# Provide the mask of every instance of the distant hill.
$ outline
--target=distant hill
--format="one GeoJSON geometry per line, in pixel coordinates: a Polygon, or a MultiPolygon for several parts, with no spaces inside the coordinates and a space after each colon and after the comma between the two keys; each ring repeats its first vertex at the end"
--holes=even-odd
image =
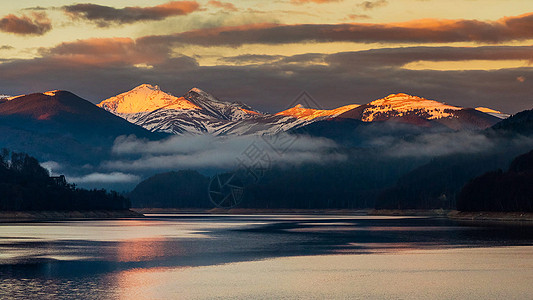
{"type": "Polygon", "coordinates": [[[529,110],[526,110],[518,113],[506,119],[501,121],[493,126],[492,129],[498,132],[505,132],[517,134],[528,135],[533,135],[533,109],[529,110]]]}
{"type": "Polygon", "coordinates": [[[186,170],[164,173],[155,175],[143,181],[137,185],[129,195],[133,207],[144,208],[207,208],[213,206],[208,199],[208,188],[209,178],[202,175],[196,171],[186,170]]]}
{"type": "Polygon", "coordinates": [[[513,161],[507,172],[500,170],[488,172],[480,176],[473,179],[464,186],[459,195],[457,203],[457,209],[463,211],[501,211],[512,212],[514,211],[533,212],[533,151],[530,152],[517,157],[513,161]]]}
{"type": "Polygon", "coordinates": [[[30,153],[36,156],[41,160],[60,159],[76,160],[80,163],[87,163],[109,153],[115,138],[121,135],[135,135],[140,138],[155,139],[165,136],[162,134],[152,133],[141,127],[128,122],[67,91],[51,91],[44,93],[38,93],[8,98],[8,100],[0,102],[0,146],[30,153]]]}
{"type": "Polygon", "coordinates": [[[496,153],[456,154],[443,157],[435,158],[428,163],[418,167],[404,175],[400,177],[394,186],[382,191],[376,201],[376,208],[381,209],[430,209],[441,208],[448,209],[455,208],[457,195],[466,182],[472,178],[493,169],[508,165],[509,161],[514,154],[496,153]]]}

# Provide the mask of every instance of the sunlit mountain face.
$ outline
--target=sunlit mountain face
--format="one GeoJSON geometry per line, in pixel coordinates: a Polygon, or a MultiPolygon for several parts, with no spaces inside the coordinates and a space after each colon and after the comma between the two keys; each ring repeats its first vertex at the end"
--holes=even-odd
{"type": "Polygon", "coordinates": [[[352,104],[333,109],[316,109],[306,108],[302,104],[274,114],[262,113],[242,103],[222,101],[210,94],[197,88],[193,88],[185,96],[177,97],[163,91],[157,86],[143,84],[129,91],[102,101],[98,106],[114,114],[151,131],[158,131],[176,134],[198,134],[207,133],[217,135],[273,134],[292,130],[319,121],[338,118],[356,119],[365,122],[382,122],[392,120],[411,124],[427,126],[438,124],[454,129],[483,129],[495,124],[503,114],[498,115],[489,109],[467,109],[440,102],[402,93],[390,95],[364,105],[352,104]]]}
{"type": "Polygon", "coordinates": [[[178,109],[182,110],[201,109],[183,97],[175,97],[160,90],[159,86],[154,86],[147,84],[143,84],[128,92],[123,93],[108,99],[101,102],[98,106],[118,114],[131,114],[149,112],[165,107],[167,109],[178,109]]]}
{"type": "Polygon", "coordinates": [[[347,105],[335,109],[329,110],[312,109],[303,107],[303,105],[299,104],[294,107],[275,114],[276,115],[292,116],[293,117],[310,121],[315,120],[318,118],[328,118],[335,117],[345,112],[355,108],[359,106],[358,104],[347,105]]]}

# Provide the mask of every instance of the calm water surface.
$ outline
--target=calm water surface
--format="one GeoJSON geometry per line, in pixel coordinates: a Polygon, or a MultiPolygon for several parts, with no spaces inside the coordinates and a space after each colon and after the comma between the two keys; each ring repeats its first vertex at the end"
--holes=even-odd
{"type": "Polygon", "coordinates": [[[142,219],[0,224],[0,298],[81,299],[262,299],[266,298],[309,299],[337,298],[350,299],[462,299],[469,298],[488,299],[530,299],[533,294],[533,226],[467,226],[446,219],[413,217],[280,215],[151,215],[142,219]]]}

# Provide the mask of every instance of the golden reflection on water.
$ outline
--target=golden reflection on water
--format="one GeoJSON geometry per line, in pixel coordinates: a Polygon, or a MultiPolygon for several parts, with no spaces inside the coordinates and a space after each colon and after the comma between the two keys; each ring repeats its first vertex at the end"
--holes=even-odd
{"type": "Polygon", "coordinates": [[[210,299],[217,298],[248,299],[296,298],[301,299],[469,299],[529,299],[533,293],[533,247],[510,247],[506,248],[476,248],[433,250],[412,250],[395,253],[363,255],[333,255],[278,258],[260,261],[233,263],[223,265],[189,268],[161,268],[132,270],[116,273],[113,279],[118,283],[116,292],[119,299],[210,299]]]}
{"type": "Polygon", "coordinates": [[[172,251],[174,253],[168,253],[166,243],[167,239],[162,237],[156,237],[154,238],[140,238],[127,240],[119,242],[115,249],[116,249],[116,255],[115,260],[121,262],[131,262],[148,261],[179,253],[181,252],[179,245],[173,244],[172,251]]]}

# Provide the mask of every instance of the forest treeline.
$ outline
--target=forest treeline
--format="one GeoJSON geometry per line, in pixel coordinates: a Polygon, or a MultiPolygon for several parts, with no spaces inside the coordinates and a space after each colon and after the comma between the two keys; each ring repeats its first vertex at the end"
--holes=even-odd
{"type": "Polygon", "coordinates": [[[480,176],[473,179],[465,185],[458,197],[457,204],[458,210],[465,211],[506,211],[513,212],[518,211],[533,212],[533,151],[515,158],[510,166],[508,171],[504,172],[500,169],[495,171],[488,172],[480,176]]]}
{"type": "Polygon", "coordinates": [[[13,152],[3,148],[0,152],[0,210],[7,211],[16,211],[67,210],[120,210],[129,209],[130,204],[128,199],[113,191],[109,192],[105,190],[91,190],[81,189],[72,184],[67,183],[64,177],[51,177],[48,171],[41,166],[37,159],[25,153],[13,152]]]}

